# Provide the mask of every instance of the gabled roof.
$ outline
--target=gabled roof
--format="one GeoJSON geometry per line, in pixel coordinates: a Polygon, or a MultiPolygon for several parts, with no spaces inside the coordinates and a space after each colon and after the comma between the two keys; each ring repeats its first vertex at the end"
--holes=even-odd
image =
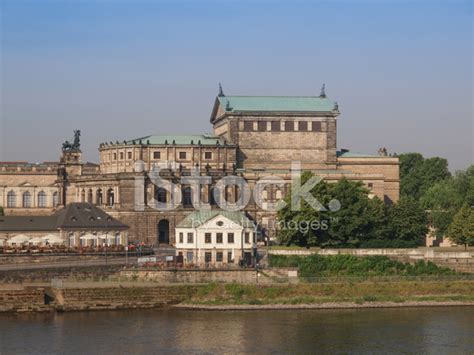
{"type": "Polygon", "coordinates": [[[196,211],[187,216],[184,220],[177,224],[176,228],[194,228],[200,226],[210,220],[218,216],[222,216],[241,226],[245,228],[254,228],[255,224],[242,212],[237,212],[218,210],[213,210],[209,211],[196,211]]]}
{"type": "Polygon", "coordinates": [[[0,231],[55,231],[59,229],[128,229],[128,226],[115,219],[99,208],[89,203],[69,203],[66,207],[59,210],[51,216],[0,216],[0,231]]]}
{"type": "Polygon", "coordinates": [[[122,229],[127,229],[128,226],[120,222],[99,208],[92,204],[86,203],[70,203],[64,208],[58,211],[54,214],[57,218],[57,227],[62,229],[65,228],[88,228],[107,229],[111,228],[122,229]]]}
{"type": "Polygon", "coordinates": [[[57,229],[56,225],[57,217],[53,215],[49,216],[0,216],[0,231],[12,232],[19,231],[56,231],[57,229]]]}
{"type": "Polygon", "coordinates": [[[315,112],[333,114],[338,113],[337,104],[326,97],[308,96],[218,96],[212,113],[211,122],[216,118],[219,105],[222,111],[229,113],[260,112],[287,113],[310,113],[315,112]]]}

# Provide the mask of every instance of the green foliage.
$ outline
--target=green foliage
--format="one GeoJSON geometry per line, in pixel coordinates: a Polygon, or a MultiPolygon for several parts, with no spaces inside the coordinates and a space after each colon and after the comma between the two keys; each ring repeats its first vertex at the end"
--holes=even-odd
{"type": "Polygon", "coordinates": [[[0,207],[0,216],[3,216],[4,215],[4,211],[3,207],[0,207]]]}
{"type": "Polygon", "coordinates": [[[389,233],[391,239],[401,240],[418,243],[418,245],[422,245],[425,237],[428,231],[427,224],[428,222],[426,214],[419,202],[412,198],[404,196],[399,200],[397,204],[391,207],[388,212],[389,233]]]}
{"type": "Polygon", "coordinates": [[[455,271],[447,268],[439,267],[431,262],[418,261],[414,264],[404,263],[398,261],[392,260],[385,256],[375,256],[359,257],[345,254],[329,256],[325,256],[314,254],[309,256],[291,256],[269,255],[269,261],[271,266],[276,267],[297,267],[299,270],[299,275],[304,278],[313,277],[354,276],[364,277],[371,276],[382,276],[395,275],[410,276],[433,275],[448,275],[455,274],[455,271]]]}
{"type": "Polygon", "coordinates": [[[448,163],[446,159],[437,157],[425,159],[420,153],[408,153],[400,155],[400,188],[402,196],[409,196],[417,200],[421,198],[428,189],[434,184],[450,177],[451,175],[448,169],[448,163]]]}
{"type": "Polygon", "coordinates": [[[474,206],[474,165],[465,170],[456,172],[455,176],[437,183],[430,187],[420,200],[422,205],[425,210],[429,211],[430,224],[435,228],[437,236],[443,236],[446,234],[448,227],[452,222],[454,216],[464,203],[474,206]]]}
{"type": "Polygon", "coordinates": [[[411,241],[396,239],[380,239],[378,240],[371,240],[365,241],[360,244],[360,248],[414,248],[420,246],[419,240],[411,240],[411,241]]]}
{"type": "MultiPolygon", "coordinates": [[[[306,201],[302,201],[300,211],[291,211],[291,193],[285,197],[286,206],[278,212],[278,218],[282,227],[278,236],[280,243],[284,245],[315,246],[331,247],[358,246],[362,241],[383,238],[386,223],[385,218],[385,206],[379,198],[370,199],[367,191],[361,182],[354,182],[343,179],[332,185],[322,181],[311,189],[311,194],[325,207],[329,206],[332,200],[339,200],[341,207],[338,211],[320,211],[311,207],[306,201]]],[[[302,185],[314,176],[310,173],[305,171],[302,175],[301,181],[302,185]]]]}
{"type": "Polygon", "coordinates": [[[467,248],[468,245],[474,245],[474,212],[473,208],[466,203],[458,212],[454,217],[452,222],[449,227],[447,231],[447,235],[450,240],[459,245],[463,245],[467,248]]]}

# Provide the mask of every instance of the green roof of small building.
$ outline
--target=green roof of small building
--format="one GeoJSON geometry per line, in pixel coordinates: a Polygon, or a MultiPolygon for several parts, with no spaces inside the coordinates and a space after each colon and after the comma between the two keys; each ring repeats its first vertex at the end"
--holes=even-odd
{"type": "Polygon", "coordinates": [[[265,111],[272,112],[331,112],[335,111],[336,103],[326,97],[306,96],[297,96],[293,97],[287,96],[219,96],[218,99],[224,110],[228,112],[242,112],[246,111],[265,112],[265,111]]]}
{"type": "Polygon", "coordinates": [[[242,212],[237,212],[218,210],[211,210],[209,211],[196,211],[187,216],[184,220],[177,224],[176,228],[192,228],[197,227],[203,224],[217,216],[222,216],[245,228],[254,228],[255,224],[242,212]]]}
{"type": "Polygon", "coordinates": [[[213,135],[150,135],[126,141],[126,144],[141,144],[147,144],[158,145],[171,144],[184,145],[195,144],[208,145],[225,144],[225,139],[221,137],[213,135]]]}
{"type": "Polygon", "coordinates": [[[372,158],[379,157],[379,155],[362,153],[347,151],[338,151],[337,153],[337,157],[348,158],[372,158]]]}

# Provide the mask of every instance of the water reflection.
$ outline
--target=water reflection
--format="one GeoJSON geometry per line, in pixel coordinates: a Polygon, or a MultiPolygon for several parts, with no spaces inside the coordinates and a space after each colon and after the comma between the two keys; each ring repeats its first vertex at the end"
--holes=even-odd
{"type": "Polygon", "coordinates": [[[30,315],[0,315],[0,354],[16,353],[171,353],[316,353],[474,353],[472,330],[474,318],[474,307],[454,307],[447,308],[390,309],[342,310],[226,312],[212,312],[173,310],[136,310],[132,311],[30,315]]]}

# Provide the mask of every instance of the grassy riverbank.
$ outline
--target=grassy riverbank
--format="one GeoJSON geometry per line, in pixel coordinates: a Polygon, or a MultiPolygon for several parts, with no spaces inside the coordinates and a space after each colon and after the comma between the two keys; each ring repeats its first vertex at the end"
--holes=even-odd
{"type": "Polygon", "coordinates": [[[413,302],[446,302],[453,301],[470,303],[474,301],[474,281],[465,280],[457,281],[411,281],[377,282],[370,281],[362,282],[345,282],[326,284],[319,284],[301,283],[293,285],[246,285],[233,283],[229,284],[211,284],[202,287],[184,303],[192,305],[313,305],[329,303],[347,303],[362,304],[374,302],[392,302],[396,303],[413,302]]]}

